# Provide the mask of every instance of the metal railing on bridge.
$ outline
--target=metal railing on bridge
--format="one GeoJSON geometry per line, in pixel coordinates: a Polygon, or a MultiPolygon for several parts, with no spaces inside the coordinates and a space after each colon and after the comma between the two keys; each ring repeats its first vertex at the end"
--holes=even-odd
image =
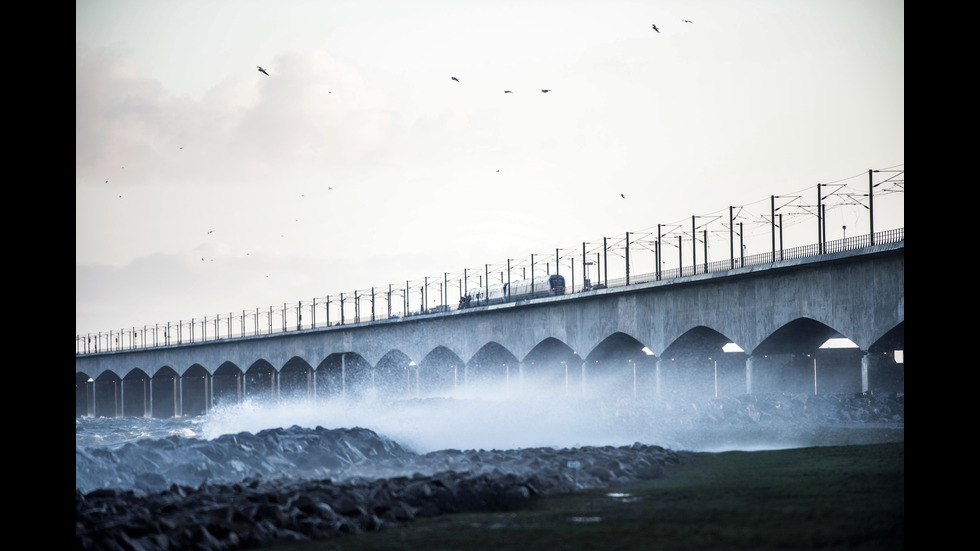
{"type": "MultiPolygon", "coordinates": [[[[304,306],[303,302],[236,313],[123,329],[76,336],[76,355],[121,352],[140,349],[176,346],[198,343],[367,323],[383,323],[400,318],[446,312],[454,309],[448,304],[449,277],[447,273],[441,282],[425,280],[417,289],[420,296],[420,308],[413,311],[409,305],[409,297],[414,286],[412,282],[406,282],[404,287],[391,285],[381,290],[373,288],[311,301],[304,306]],[[438,285],[441,304],[424,309],[429,287],[438,285]]],[[[670,280],[699,274],[721,272],[744,267],[770,264],[784,260],[808,258],[904,241],[904,228],[890,230],[783,249],[713,261],[631,275],[627,262],[626,276],[609,279],[596,284],[576,286],[573,263],[572,283],[565,296],[572,298],[583,292],[662,280],[670,280]]],[[[458,284],[462,298],[469,274],[454,279],[458,284]]]]}

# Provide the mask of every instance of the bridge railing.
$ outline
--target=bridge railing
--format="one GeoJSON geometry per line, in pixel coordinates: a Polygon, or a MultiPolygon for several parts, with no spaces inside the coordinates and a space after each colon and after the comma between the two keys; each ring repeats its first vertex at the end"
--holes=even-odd
{"type": "Polygon", "coordinates": [[[777,261],[807,258],[828,254],[857,250],[877,244],[897,243],[904,240],[904,228],[876,232],[874,240],[870,235],[862,235],[827,241],[822,244],[811,244],[728,259],[696,264],[662,271],[658,274],[654,272],[643,273],[626,277],[612,278],[605,283],[605,287],[617,287],[660,280],[667,280],[699,274],[720,272],[743,267],[771,264],[777,261]]]}
{"type": "MultiPolygon", "coordinates": [[[[403,288],[356,292],[351,296],[340,295],[340,314],[331,319],[331,296],[319,303],[308,304],[308,318],[302,302],[295,305],[283,304],[282,308],[275,307],[209,317],[82,335],[76,336],[76,355],[121,352],[131,350],[175,346],[345,325],[384,322],[390,318],[417,316],[456,309],[444,304],[425,310],[420,309],[412,312],[404,298],[409,292],[410,282],[403,288]],[[377,307],[377,295],[384,296],[383,306],[377,307]],[[327,304],[322,314],[317,315],[317,306],[323,306],[327,304]],[[370,305],[362,308],[362,302],[370,296],[370,305]],[[394,300],[400,293],[399,304],[395,306],[394,300]],[[289,323],[290,313],[293,317],[292,329],[289,323]]],[[[855,236],[739,257],[700,263],[668,269],[608,279],[601,285],[609,288],[730,270],[750,266],[770,264],[779,261],[814,257],[822,255],[863,249],[876,244],[886,244],[904,241],[904,227],[875,233],[855,236]]],[[[569,288],[570,296],[599,287],[584,288],[573,284],[569,288]]]]}

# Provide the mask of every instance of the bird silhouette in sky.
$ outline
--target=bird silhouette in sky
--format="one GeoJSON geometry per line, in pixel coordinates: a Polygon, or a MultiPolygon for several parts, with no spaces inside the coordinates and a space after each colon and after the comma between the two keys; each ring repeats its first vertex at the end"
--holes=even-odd
{"type": "Polygon", "coordinates": [[[652,29],[659,33],[660,32],[656,25],[654,23],[652,26],[652,29]]]}
{"type": "Polygon", "coordinates": [[[551,91],[550,89],[541,89],[542,93],[547,93],[551,91]]]}
{"type": "Polygon", "coordinates": [[[625,198],[625,195],[621,193],[621,197],[624,198],[625,198]]]}
{"type": "Polygon", "coordinates": [[[693,21],[685,19],[681,21],[685,23],[689,23],[693,24],[693,21]]]}
{"type": "Polygon", "coordinates": [[[257,70],[267,76],[269,76],[265,69],[260,66],[257,66],[257,70]]]}
{"type": "Polygon", "coordinates": [[[453,81],[460,82],[458,78],[454,76],[451,77],[451,78],[453,81]]]}
{"type": "Polygon", "coordinates": [[[504,93],[509,94],[513,92],[509,90],[505,90],[504,93]]]}

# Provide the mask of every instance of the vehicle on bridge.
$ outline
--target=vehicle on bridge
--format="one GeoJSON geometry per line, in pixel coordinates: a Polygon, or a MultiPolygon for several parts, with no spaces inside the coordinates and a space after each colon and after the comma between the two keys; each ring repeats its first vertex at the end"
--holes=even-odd
{"type": "Polygon", "coordinates": [[[509,283],[498,284],[480,288],[460,299],[459,309],[536,298],[564,295],[566,290],[564,276],[553,274],[530,279],[520,280],[509,283]]]}

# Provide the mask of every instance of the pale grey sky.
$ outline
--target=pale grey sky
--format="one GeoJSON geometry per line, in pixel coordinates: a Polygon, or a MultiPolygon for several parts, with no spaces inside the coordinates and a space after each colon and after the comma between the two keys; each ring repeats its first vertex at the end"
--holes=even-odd
{"type": "MultiPolygon", "coordinates": [[[[904,168],[904,2],[888,0],[512,1],[76,0],[76,332],[81,334],[212,316],[454,274],[561,250],[580,251],[583,243],[704,217],[712,232],[725,233],[729,205],[767,214],[769,196],[802,194],[801,203],[815,203],[815,184],[837,182],[853,191],[867,191],[867,169],[904,168]]],[[[876,229],[904,227],[904,194],[876,199],[876,229]]],[[[861,207],[831,210],[829,238],[866,231],[861,207]]],[[[768,247],[768,227],[746,228],[752,254],[768,247]]],[[[816,234],[814,218],[798,216],[801,238],[816,234]]],[[[708,255],[727,259],[726,237],[708,255]]]]}

